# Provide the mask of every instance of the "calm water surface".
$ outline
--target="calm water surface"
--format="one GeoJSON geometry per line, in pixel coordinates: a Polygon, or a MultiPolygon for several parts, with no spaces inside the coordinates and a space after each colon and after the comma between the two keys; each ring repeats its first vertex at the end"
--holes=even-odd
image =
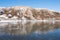
{"type": "Polygon", "coordinates": [[[8,22],[0,22],[0,40],[60,40],[60,22],[49,22],[51,21],[47,22],[38,22],[40,21],[36,22],[30,21],[25,22],[21,21],[22,22],[13,22],[15,23],[11,22],[12,23],[8,22]]]}

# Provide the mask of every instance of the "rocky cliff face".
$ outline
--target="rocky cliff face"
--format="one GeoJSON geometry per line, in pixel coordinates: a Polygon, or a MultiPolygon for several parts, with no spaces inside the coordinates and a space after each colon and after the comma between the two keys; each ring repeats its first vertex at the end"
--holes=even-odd
{"type": "Polygon", "coordinates": [[[14,19],[25,20],[60,20],[60,12],[53,11],[43,8],[44,9],[34,8],[23,6],[16,6],[14,7],[2,8],[0,8],[0,20],[4,19],[2,20],[12,19],[10,20],[14,19]]]}

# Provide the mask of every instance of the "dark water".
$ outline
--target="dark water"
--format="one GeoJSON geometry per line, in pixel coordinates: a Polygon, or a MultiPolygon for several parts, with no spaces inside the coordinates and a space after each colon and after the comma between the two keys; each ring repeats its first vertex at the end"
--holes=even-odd
{"type": "Polygon", "coordinates": [[[54,22],[56,23],[52,22],[35,22],[30,21],[26,22],[19,22],[15,23],[11,22],[13,23],[6,22],[2,23],[1,21],[0,25],[0,40],[60,40],[60,22],[54,22]]]}

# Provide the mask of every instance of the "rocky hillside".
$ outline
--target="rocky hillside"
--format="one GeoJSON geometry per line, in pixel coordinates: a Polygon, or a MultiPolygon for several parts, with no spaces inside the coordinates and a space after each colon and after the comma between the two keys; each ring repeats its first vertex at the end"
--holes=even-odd
{"type": "Polygon", "coordinates": [[[60,12],[58,12],[46,9],[47,8],[40,8],[42,9],[38,8],[33,8],[25,6],[16,6],[14,7],[1,8],[0,6],[0,20],[3,20],[1,19],[5,20],[12,19],[10,20],[14,19],[25,20],[60,20],[60,12]]]}

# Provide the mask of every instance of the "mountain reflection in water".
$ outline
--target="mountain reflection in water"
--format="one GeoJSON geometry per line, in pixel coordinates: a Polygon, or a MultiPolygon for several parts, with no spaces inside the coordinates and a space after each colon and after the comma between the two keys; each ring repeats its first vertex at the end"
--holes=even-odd
{"type": "Polygon", "coordinates": [[[11,23],[13,22],[9,23],[11,22],[4,22],[6,23],[1,22],[0,25],[0,39],[5,39],[3,40],[8,39],[10,39],[15,40],[13,39],[20,40],[59,40],[60,38],[60,22],[54,22],[56,23],[50,22],[41,22],[37,21],[37,22],[30,21],[24,22],[23,21],[19,22],[11,23]]]}

